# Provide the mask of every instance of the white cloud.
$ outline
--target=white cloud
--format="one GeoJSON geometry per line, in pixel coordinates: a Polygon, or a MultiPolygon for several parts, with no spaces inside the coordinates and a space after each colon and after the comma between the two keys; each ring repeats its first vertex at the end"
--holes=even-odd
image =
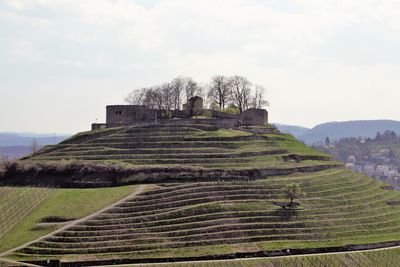
{"type": "MultiPolygon", "coordinates": [[[[395,92],[399,81],[392,77],[400,66],[400,56],[397,48],[400,41],[400,0],[205,0],[201,1],[191,0],[87,0],[81,1],[59,0],[6,0],[0,7],[0,55],[4,63],[0,63],[0,71],[9,77],[2,82],[21,88],[27,87],[24,83],[40,85],[69,82],[71,86],[95,93],[97,88],[89,88],[82,81],[92,80],[92,87],[106,79],[125,86],[118,91],[118,99],[133,87],[154,84],[178,75],[190,75],[204,82],[214,73],[247,75],[254,82],[263,84],[270,90],[272,118],[279,121],[311,125],[336,115],[345,118],[342,112],[316,112],[310,108],[330,95],[345,108],[352,109],[355,104],[345,99],[340,100],[336,95],[345,95],[355,99],[360,95],[365,95],[373,100],[378,98],[370,92],[381,86],[386,93],[381,100],[391,103],[393,98],[386,95],[395,92]],[[295,116],[287,107],[305,111],[295,116]],[[25,81],[14,80],[16,73],[24,75],[25,81]],[[296,100],[303,97],[302,104],[296,100]],[[21,60],[31,62],[25,65],[21,60]]],[[[358,101],[355,106],[368,116],[367,101],[358,101]]],[[[398,114],[383,107],[382,117],[395,118],[398,114]]],[[[87,110],[98,108],[99,102],[82,108],[87,110]]],[[[359,112],[351,112],[359,117],[363,114],[359,112]]],[[[348,113],[348,118],[357,118],[348,113]]],[[[110,96],[116,92],[111,90],[110,96]]]]}
{"type": "Polygon", "coordinates": [[[26,1],[16,0],[7,0],[5,1],[6,5],[10,7],[18,10],[22,10],[26,8],[26,1]]]}
{"type": "Polygon", "coordinates": [[[13,54],[23,60],[30,61],[39,61],[41,56],[40,53],[32,42],[28,40],[20,40],[16,41],[15,46],[13,50],[13,54]]]}

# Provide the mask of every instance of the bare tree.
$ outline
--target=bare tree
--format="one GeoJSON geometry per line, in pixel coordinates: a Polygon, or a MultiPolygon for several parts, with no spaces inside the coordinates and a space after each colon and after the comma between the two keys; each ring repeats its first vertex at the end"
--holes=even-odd
{"type": "Polygon", "coordinates": [[[217,103],[220,109],[224,109],[231,95],[231,87],[230,80],[227,76],[218,75],[213,77],[212,78],[211,83],[208,92],[208,96],[212,101],[213,102],[217,103]]]}
{"type": "Polygon", "coordinates": [[[5,155],[1,155],[0,158],[0,179],[2,176],[3,178],[6,173],[7,169],[7,165],[8,159],[5,155]]]}
{"type": "Polygon", "coordinates": [[[186,78],[182,77],[178,77],[174,79],[169,83],[169,90],[171,91],[171,95],[173,104],[173,109],[178,110],[180,109],[181,105],[182,98],[183,94],[186,84],[187,83],[186,78]]]}
{"type": "Polygon", "coordinates": [[[159,89],[159,95],[160,101],[162,104],[160,105],[162,110],[163,110],[164,116],[166,118],[170,118],[171,116],[171,110],[173,110],[176,103],[174,88],[172,87],[170,83],[165,83],[161,85],[160,85],[158,91],[159,89]]]}
{"type": "Polygon", "coordinates": [[[152,109],[160,109],[162,103],[159,102],[160,94],[159,90],[157,86],[154,86],[150,88],[146,88],[144,97],[142,103],[142,105],[152,109]]]}
{"type": "Polygon", "coordinates": [[[143,88],[139,89],[136,89],[134,90],[126,96],[124,100],[128,103],[134,105],[142,105],[145,99],[147,91],[150,89],[148,88],[143,88]]]}
{"type": "Polygon", "coordinates": [[[32,154],[36,154],[40,147],[39,146],[38,141],[37,143],[36,139],[33,139],[31,143],[31,150],[32,154]]]}
{"type": "Polygon", "coordinates": [[[204,95],[203,94],[203,88],[195,81],[191,78],[187,78],[184,89],[185,91],[186,101],[187,103],[189,99],[197,95],[198,96],[204,95]]]}
{"type": "MultiPolygon", "coordinates": [[[[184,98],[186,98],[186,101],[195,96],[203,96],[204,92],[204,87],[200,86],[196,81],[189,77],[182,77],[180,76],[167,83],[146,88],[135,89],[125,97],[125,102],[134,105],[143,105],[149,108],[160,110],[164,117],[167,118],[173,113],[170,111],[180,109],[184,98]]],[[[255,108],[261,108],[269,105],[264,97],[265,91],[263,87],[256,85],[253,94],[251,88],[252,84],[247,78],[240,76],[234,76],[230,78],[220,75],[212,77],[211,82],[207,91],[207,97],[211,103],[215,103],[221,109],[225,109],[230,104],[236,107],[242,112],[250,107],[255,108]]]]}
{"type": "Polygon", "coordinates": [[[250,101],[251,93],[251,83],[247,78],[240,76],[234,76],[229,80],[231,80],[232,92],[232,100],[234,104],[238,107],[240,112],[242,112],[247,109],[248,109],[250,101]]]}
{"type": "Polygon", "coordinates": [[[253,94],[251,102],[251,107],[254,108],[258,109],[263,108],[269,106],[269,102],[265,99],[265,88],[259,85],[256,85],[255,88],[254,94],[253,94]]]}

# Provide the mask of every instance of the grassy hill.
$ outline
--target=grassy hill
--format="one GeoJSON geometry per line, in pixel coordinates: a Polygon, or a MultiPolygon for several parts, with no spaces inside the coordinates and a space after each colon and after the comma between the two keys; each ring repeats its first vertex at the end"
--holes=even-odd
{"type": "Polygon", "coordinates": [[[2,215],[0,218],[0,240],[3,240],[5,235],[12,230],[13,227],[21,222],[39,205],[51,194],[51,189],[35,188],[23,188],[1,187],[0,190],[0,212],[2,215]]]}
{"type": "MultiPolygon", "coordinates": [[[[145,182],[148,190],[138,195],[133,196],[90,218],[15,251],[10,257],[20,260],[60,259],[69,262],[104,260],[141,259],[214,256],[250,253],[266,255],[279,255],[298,250],[337,247],[356,250],[356,245],[395,241],[400,240],[400,208],[395,201],[400,199],[400,194],[365,176],[348,171],[325,155],[298,142],[291,135],[275,134],[254,134],[260,129],[249,129],[245,131],[218,129],[213,125],[166,125],[146,127],[124,127],[81,133],[55,146],[47,147],[37,155],[23,161],[40,166],[76,161],[87,164],[92,168],[110,163],[124,178],[113,178],[116,184],[128,183],[139,184],[145,182]],[[287,203],[286,184],[297,183],[303,192],[296,200],[299,206],[283,209],[281,203],[287,203]]],[[[107,175],[94,172],[98,175],[89,178],[105,182],[107,175]]],[[[49,179],[37,174],[36,179],[49,179]]],[[[68,179],[64,176],[53,179],[68,179]]]]}
{"type": "Polygon", "coordinates": [[[55,160],[68,159],[111,162],[112,163],[123,163],[133,165],[186,165],[213,168],[217,167],[238,168],[255,167],[253,166],[267,167],[275,164],[288,165],[280,160],[282,156],[292,153],[298,153],[306,155],[319,155],[318,153],[298,143],[290,135],[258,135],[235,130],[216,129],[216,126],[206,125],[185,126],[169,125],[164,127],[136,127],[107,130],[79,134],[53,147],[47,147],[50,151],[31,158],[33,160],[55,160]]]}

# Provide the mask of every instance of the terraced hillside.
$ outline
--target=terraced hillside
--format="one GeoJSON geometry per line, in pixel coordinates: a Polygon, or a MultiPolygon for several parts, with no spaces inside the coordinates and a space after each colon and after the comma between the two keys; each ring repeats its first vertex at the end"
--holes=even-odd
{"type": "MultiPolygon", "coordinates": [[[[185,179],[153,181],[142,194],[133,196],[90,218],[15,251],[10,257],[20,260],[31,260],[60,259],[66,262],[93,261],[104,260],[108,263],[118,263],[127,260],[139,262],[173,260],[192,257],[238,257],[253,254],[270,256],[287,254],[300,249],[342,247],[348,245],[367,244],[400,240],[400,208],[395,201],[400,199],[399,192],[389,190],[382,184],[365,176],[348,171],[325,156],[303,145],[288,135],[274,134],[256,134],[235,130],[222,130],[210,125],[163,126],[118,128],[81,134],[55,147],[51,147],[29,160],[40,161],[55,161],[63,159],[74,159],[118,163],[124,166],[153,167],[178,165],[200,168],[203,172],[214,171],[213,175],[206,178],[196,176],[201,172],[185,172],[185,179]],[[287,202],[285,185],[297,183],[304,193],[296,199],[300,206],[285,209],[276,204],[287,202]],[[256,176],[234,175],[236,170],[268,170],[256,176]]],[[[344,249],[357,249],[356,245],[344,249]]]]}
{"type": "Polygon", "coordinates": [[[90,214],[113,203],[126,196],[136,192],[136,185],[107,188],[76,189],[25,187],[0,187],[0,254],[8,250],[26,243],[51,232],[71,221],[81,218],[90,214]]]}
{"type": "Polygon", "coordinates": [[[277,167],[300,166],[314,164],[325,164],[329,158],[297,142],[290,135],[272,134],[256,134],[235,130],[219,129],[215,126],[198,124],[190,125],[176,125],[168,124],[163,126],[129,127],[108,129],[78,134],[56,146],[49,146],[40,154],[29,159],[35,160],[48,161],[67,159],[90,161],[115,162],[138,166],[149,166],[153,165],[164,166],[184,165],[211,168],[234,168],[277,167]],[[294,153],[301,156],[292,161],[284,161],[285,157],[294,153]]]}
{"type": "Polygon", "coordinates": [[[360,244],[396,240],[400,239],[400,207],[387,205],[386,201],[398,198],[397,192],[383,190],[379,183],[359,174],[355,174],[345,170],[332,169],[311,174],[295,174],[283,177],[271,177],[250,182],[239,181],[233,182],[205,182],[172,184],[160,184],[155,188],[110,209],[91,219],[71,227],[62,232],[31,245],[17,252],[15,256],[26,258],[69,258],[74,255],[80,259],[87,257],[91,259],[130,258],[158,258],[181,257],[223,254],[248,251],[268,251],[289,248],[300,248],[338,246],[346,244],[360,244]],[[301,184],[306,194],[300,201],[300,207],[293,210],[283,210],[272,202],[284,200],[283,190],[285,183],[295,182],[301,184]]]}

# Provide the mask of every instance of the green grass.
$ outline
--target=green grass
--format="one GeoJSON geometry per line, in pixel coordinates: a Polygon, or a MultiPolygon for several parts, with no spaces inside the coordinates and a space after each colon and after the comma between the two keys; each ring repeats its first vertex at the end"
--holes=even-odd
{"type": "Polygon", "coordinates": [[[221,254],[245,251],[276,250],[288,248],[310,248],[373,243],[400,239],[400,207],[386,205],[387,200],[400,199],[399,192],[382,190],[381,183],[359,174],[355,174],[347,170],[329,169],[329,170],[308,174],[296,174],[280,177],[271,177],[254,181],[230,181],[162,184],[92,219],[62,232],[56,236],[28,247],[13,256],[19,259],[52,258],[54,254],[63,259],[84,258],[82,253],[92,258],[131,258],[197,256],[211,254],[221,254]],[[272,203],[275,201],[286,201],[284,190],[285,184],[297,182],[305,193],[298,201],[302,204],[294,211],[287,213],[272,203]]]}
{"type": "Polygon", "coordinates": [[[78,133],[67,139],[62,142],[63,143],[67,143],[71,142],[74,143],[74,140],[79,139],[85,137],[92,137],[100,134],[113,133],[121,129],[121,127],[116,127],[118,128],[113,128],[99,129],[88,131],[78,133]]]}
{"type": "MultiPolygon", "coordinates": [[[[341,168],[340,164],[299,142],[292,135],[280,134],[255,134],[238,130],[222,129],[217,130],[209,125],[164,126],[119,128],[115,131],[86,133],[73,138],[59,148],[31,158],[37,161],[57,161],[63,159],[75,159],[105,163],[115,163],[136,168],[152,168],[160,166],[193,166],[198,173],[207,168],[210,175],[199,180],[189,174],[185,182],[166,182],[162,180],[145,192],[98,215],[18,251],[10,256],[16,259],[41,259],[58,258],[66,260],[129,258],[178,257],[198,256],[251,251],[326,247],[400,240],[400,206],[388,206],[387,200],[400,200],[400,192],[381,189],[382,183],[341,168]],[[304,194],[295,198],[301,205],[293,210],[284,210],[275,202],[286,202],[285,187],[288,183],[298,183],[304,194]],[[259,177],[255,180],[244,177],[242,169],[273,171],[280,176],[259,177]],[[233,171],[228,173],[229,177],[213,173],[213,168],[233,171]]],[[[101,189],[95,189],[86,195],[72,189],[58,189],[59,194],[54,193],[42,204],[15,231],[19,236],[8,236],[8,242],[15,246],[17,240],[27,240],[50,231],[55,226],[37,227],[37,221],[46,216],[82,217],[100,208],[98,200],[111,202],[107,193],[100,193],[101,189]],[[60,209],[50,203],[70,203],[73,198],[73,206],[60,209]]],[[[299,264],[312,263],[310,259],[300,258],[299,264]]],[[[258,263],[262,266],[278,259],[269,259],[258,263]]],[[[275,262],[284,266],[291,263],[289,258],[287,262],[275,262]]],[[[238,266],[252,266],[240,261],[238,266]]],[[[115,194],[115,201],[122,196],[115,194]]]]}
{"type": "Polygon", "coordinates": [[[198,137],[225,137],[244,136],[251,136],[252,134],[247,132],[239,131],[241,130],[227,129],[219,129],[216,131],[210,131],[200,132],[193,134],[193,136],[198,137]]]}
{"type": "MultiPolygon", "coordinates": [[[[56,229],[60,226],[56,224],[43,226],[37,225],[40,219],[50,216],[57,216],[69,218],[80,218],[88,215],[114,202],[135,191],[135,186],[121,186],[123,187],[88,189],[51,189],[51,192],[44,201],[39,204],[35,209],[10,231],[0,239],[0,252],[16,247],[29,241],[44,235],[56,229]]],[[[14,190],[27,190],[15,188],[14,190]]]]}
{"type": "Polygon", "coordinates": [[[189,125],[173,126],[169,125],[157,127],[130,127],[96,131],[77,134],[58,148],[31,158],[36,161],[45,161],[69,159],[108,162],[140,166],[159,165],[191,166],[207,168],[216,168],[221,167],[230,169],[241,168],[278,168],[279,166],[296,167],[302,164],[294,162],[283,162],[282,157],[289,154],[316,156],[327,156],[316,151],[297,141],[293,136],[285,134],[258,134],[232,129],[217,129],[208,125],[198,125],[189,125]],[[269,151],[274,149],[286,152],[277,153],[276,156],[268,155],[253,157],[239,153],[269,151]],[[189,157],[185,158],[185,150],[189,151],[191,155],[195,155],[194,151],[203,151],[200,158],[189,157]],[[152,150],[154,158],[144,150],[152,150]],[[163,153],[171,149],[171,154],[163,153]],[[231,155],[234,157],[226,157],[222,155],[231,155]],[[82,143],[82,136],[86,141],[82,143]],[[218,153],[221,157],[215,158],[218,153]],[[134,152],[137,150],[142,152],[134,152]]]}
{"type": "Polygon", "coordinates": [[[0,215],[1,213],[0,222],[0,240],[17,225],[23,221],[32,211],[44,201],[52,194],[52,190],[43,188],[17,187],[0,187],[0,215]]]}

